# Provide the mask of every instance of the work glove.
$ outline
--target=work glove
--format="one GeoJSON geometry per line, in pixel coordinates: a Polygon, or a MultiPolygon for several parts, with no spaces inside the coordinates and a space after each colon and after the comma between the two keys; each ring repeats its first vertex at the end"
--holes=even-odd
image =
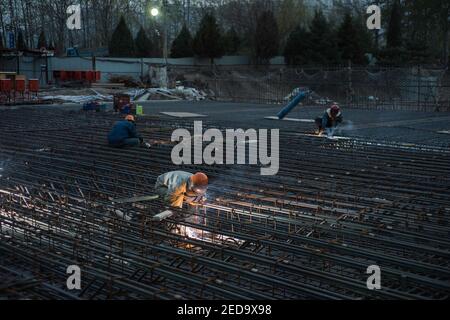
{"type": "Polygon", "coordinates": [[[206,203],[207,202],[207,198],[204,196],[200,196],[202,197],[198,197],[200,198],[198,202],[198,203],[202,205],[206,203]]]}
{"type": "Polygon", "coordinates": [[[149,149],[151,148],[151,144],[146,142],[141,142],[140,146],[141,148],[145,148],[149,149]]]}
{"type": "Polygon", "coordinates": [[[207,200],[208,199],[204,196],[199,196],[195,197],[187,197],[185,202],[192,206],[200,206],[204,204],[207,200]]]}

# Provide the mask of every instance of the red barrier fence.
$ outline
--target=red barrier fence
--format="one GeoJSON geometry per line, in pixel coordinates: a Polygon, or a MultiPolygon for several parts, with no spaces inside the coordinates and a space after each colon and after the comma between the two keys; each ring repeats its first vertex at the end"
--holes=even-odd
{"type": "Polygon", "coordinates": [[[14,81],[11,79],[0,79],[0,104],[5,103],[27,102],[31,102],[31,95],[37,98],[40,87],[39,79],[29,79],[27,88],[26,84],[27,84],[25,79],[17,79],[14,81]],[[25,100],[27,95],[29,101],[25,100]]]}
{"type": "Polygon", "coordinates": [[[15,81],[15,91],[22,94],[25,92],[26,85],[26,81],[24,79],[20,79],[15,81]]]}
{"type": "Polygon", "coordinates": [[[37,94],[39,90],[39,80],[37,79],[30,79],[29,82],[28,86],[29,92],[37,94]]]}
{"type": "Polygon", "coordinates": [[[12,80],[10,79],[0,79],[0,90],[2,93],[5,92],[11,92],[12,90],[12,80]]]}
{"type": "Polygon", "coordinates": [[[64,82],[73,81],[80,81],[92,83],[95,82],[100,81],[101,77],[101,72],[99,71],[88,70],[86,71],[76,71],[60,70],[56,70],[54,71],[53,72],[53,76],[56,81],[64,82]]]}

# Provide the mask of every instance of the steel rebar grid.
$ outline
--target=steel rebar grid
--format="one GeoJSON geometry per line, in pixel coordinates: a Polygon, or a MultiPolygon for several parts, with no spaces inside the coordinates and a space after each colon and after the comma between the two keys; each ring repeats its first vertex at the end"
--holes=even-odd
{"type": "MultiPolygon", "coordinates": [[[[40,129],[11,130],[7,124],[2,130],[8,131],[8,139],[0,138],[2,156],[14,160],[6,163],[14,172],[3,172],[2,190],[11,194],[2,196],[2,236],[8,240],[0,250],[19,261],[26,261],[30,269],[40,269],[38,276],[47,278],[50,273],[60,285],[65,284],[65,266],[79,262],[90,284],[80,298],[323,298],[442,298],[448,296],[448,222],[449,204],[448,153],[438,148],[406,148],[400,145],[358,140],[329,142],[282,132],[281,142],[292,147],[281,149],[282,168],[279,177],[265,179],[257,175],[257,168],[212,166],[205,170],[218,182],[210,187],[213,200],[208,208],[196,213],[178,212],[175,218],[162,223],[150,222],[151,216],[163,210],[164,205],[159,202],[112,207],[110,199],[137,195],[150,191],[157,174],[176,168],[170,162],[170,128],[192,124],[174,121],[167,122],[153,117],[139,125],[145,128],[157,128],[146,133],[147,137],[168,143],[152,150],[151,156],[141,150],[130,151],[127,155],[104,146],[104,137],[114,118],[72,113],[69,121],[62,112],[51,127],[45,124],[45,112],[31,112],[40,129]],[[212,243],[170,232],[176,226],[186,226],[242,240],[240,244],[227,241],[212,243]],[[371,292],[365,288],[365,268],[372,263],[381,263],[387,291],[371,292]],[[131,222],[115,218],[114,210],[121,210],[135,217],[131,222]],[[186,214],[208,219],[206,224],[195,224],[185,221],[186,214]],[[318,159],[325,148],[338,162],[318,159]]],[[[19,115],[9,114],[8,123],[27,123],[19,115]]],[[[192,171],[199,167],[187,166],[192,171]]]]}

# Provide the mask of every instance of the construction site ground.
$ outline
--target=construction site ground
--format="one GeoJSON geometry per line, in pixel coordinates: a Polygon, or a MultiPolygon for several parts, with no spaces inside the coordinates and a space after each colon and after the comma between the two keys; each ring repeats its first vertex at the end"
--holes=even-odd
{"type": "Polygon", "coordinates": [[[345,129],[337,134],[343,139],[333,140],[313,136],[314,126],[311,120],[323,114],[323,107],[298,107],[284,121],[265,119],[276,115],[282,106],[215,102],[166,101],[162,102],[143,102],[145,116],[137,118],[138,129],[154,146],[150,149],[117,150],[106,146],[106,135],[114,123],[123,117],[112,113],[82,112],[80,105],[73,104],[24,107],[0,107],[0,280],[0,298],[83,299],[443,299],[449,297],[450,289],[450,113],[344,109],[345,129]],[[171,160],[171,134],[176,127],[192,130],[194,120],[202,120],[205,128],[280,129],[280,170],[277,176],[260,176],[260,165],[174,165],[171,160]],[[160,200],[118,204],[113,200],[152,194],[157,176],[171,170],[204,171],[212,178],[206,207],[194,209],[171,209],[174,214],[162,222],[153,217],[169,208],[160,200]],[[83,276],[83,290],[69,292],[66,287],[67,269],[71,265],[80,266],[83,276]],[[380,266],[382,274],[382,290],[369,290],[367,286],[367,267],[380,266]],[[207,116],[180,118],[166,115],[162,112],[192,113],[207,116]]]}
{"type": "MultiPolygon", "coordinates": [[[[241,126],[245,128],[277,128],[283,130],[295,131],[299,133],[309,133],[315,130],[314,124],[309,121],[321,116],[327,107],[315,106],[300,106],[287,116],[284,121],[265,119],[269,117],[274,117],[283,106],[271,104],[267,105],[260,104],[206,101],[149,101],[138,103],[144,107],[144,114],[156,116],[166,119],[173,118],[162,113],[167,112],[191,113],[203,115],[207,117],[187,118],[183,120],[209,120],[220,123],[227,123],[232,122],[234,127],[241,126]]],[[[446,146],[450,144],[450,112],[430,112],[391,110],[344,109],[344,116],[345,124],[342,131],[338,132],[338,135],[383,140],[400,143],[413,143],[446,146]]],[[[37,110],[64,110],[77,111],[81,108],[79,104],[73,103],[58,104],[35,106],[31,107],[37,110]]],[[[31,106],[17,107],[0,107],[0,110],[5,109],[29,108],[31,106]]],[[[107,103],[110,112],[112,109],[112,103],[107,103]]]]}

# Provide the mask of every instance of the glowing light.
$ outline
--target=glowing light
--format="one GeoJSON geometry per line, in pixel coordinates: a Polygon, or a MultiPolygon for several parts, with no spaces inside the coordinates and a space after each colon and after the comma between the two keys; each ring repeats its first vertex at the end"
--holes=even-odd
{"type": "Polygon", "coordinates": [[[191,227],[184,226],[182,225],[178,225],[173,232],[182,236],[190,239],[197,240],[209,243],[228,242],[239,245],[243,243],[244,241],[236,238],[230,237],[224,235],[213,233],[199,229],[191,227]]]}
{"type": "Polygon", "coordinates": [[[152,8],[150,12],[153,17],[155,17],[159,15],[159,10],[156,8],[152,8]]]}

